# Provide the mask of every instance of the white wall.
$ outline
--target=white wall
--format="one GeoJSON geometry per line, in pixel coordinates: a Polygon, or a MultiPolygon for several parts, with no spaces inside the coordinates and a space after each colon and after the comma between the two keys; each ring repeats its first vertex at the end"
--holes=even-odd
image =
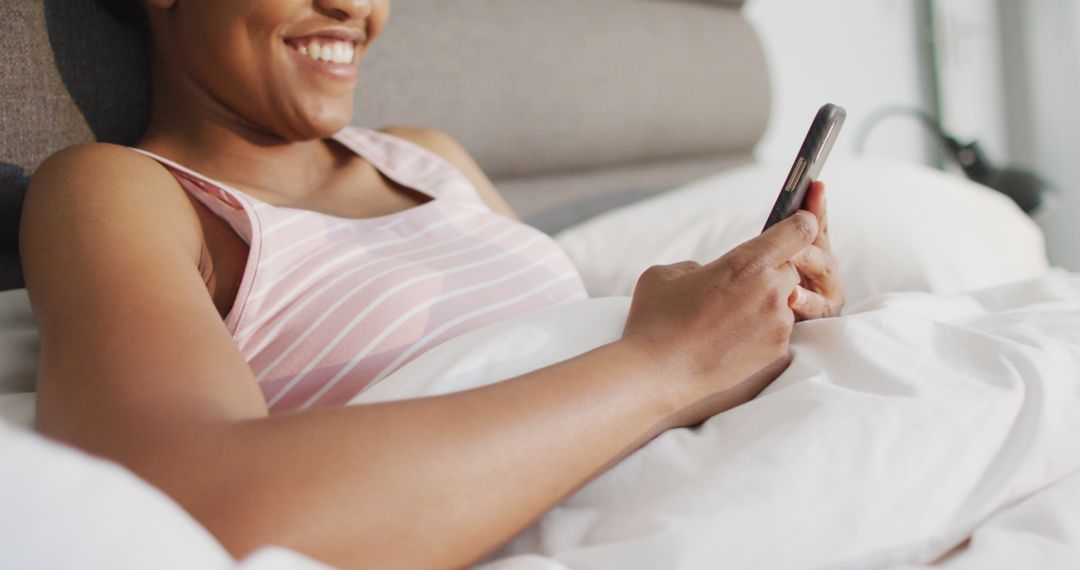
{"type": "Polygon", "coordinates": [[[1037,218],[1045,233],[1051,262],[1074,271],[1080,271],[1080,181],[1080,121],[1080,8],[1074,0],[1000,0],[1008,113],[1009,155],[1013,162],[1029,167],[1058,186],[1063,193],[1059,207],[1037,218]]]}
{"type": "MultiPolygon", "coordinates": [[[[1030,167],[1063,189],[1064,202],[1055,210],[1036,218],[1045,231],[1051,262],[1080,272],[1080,181],[1080,154],[1080,2],[1073,0],[934,0],[932,9],[935,22],[941,113],[946,128],[962,139],[978,139],[995,163],[1030,167]]],[[[855,136],[871,113],[885,106],[900,104],[932,109],[933,103],[926,38],[921,0],[748,0],[744,11],[763,39],[769,59],[774,92],[771,124],[757,152],[761,160],[788,162],[792,158],[818,105],[829,100],[849,110],[848,123],[837,145],[836,154],[852,153],[855,136]]],[[[934,146],[915,121],[894,117],[873,129],[865,154],[934,164],[934,146]]]]}
{"type": "Polygon", "coordinates": [[[1001,29],[1002,22],[995,2],[984,0],[936,0],[934,4],[933,14],[936,31],[936,58],[940,87],[940,119],[945,129],[963,142],[977,140],[990,159],[997,163],[1004,163],[1008,159],[1010,152],[1006,123],[1006,100],[1001,29]]]}
{"type": "MultiPolygon", "coordinates": [[[[870,114],[884,107],[899,104],[931,109],[931,102],[920,34],[919,2],[912,0],[748,0],[744,11],[763,39],[769,61],[773,83],[773,108],[770,126],[757,152],[760,159],[785,162],[792,160],[818,107],[825,102],[833,102],[848,109],[848,121],[834,151],[836,155],[850,154],[858,132],[870,114]]],[[[880,124],[868,138],[866,155],[929,162],[928,140],[920,126],[911,119],[893,118],[880,124]]]]}
{"type": "Polygon", "coordinates": [[[938,31],[938,62],[941,85],[942,120],[946,128],[961,138],[978,140],[996,164],[1027,167],[1061,188],[1064,199],[1057,209],[1035,216],[1046,234],[1048,253],[1053,264],[1080,271],[1080,233],[1076,229],[1076,220],[1080,219],[1080,186],[1068,182],[1080,178],[1080,111],[1076,110],[1080,95],[1080,42],[1075,38],[1080,31],[1080,10],[1074,0],[935,0],[935,15],[938,31]]]}

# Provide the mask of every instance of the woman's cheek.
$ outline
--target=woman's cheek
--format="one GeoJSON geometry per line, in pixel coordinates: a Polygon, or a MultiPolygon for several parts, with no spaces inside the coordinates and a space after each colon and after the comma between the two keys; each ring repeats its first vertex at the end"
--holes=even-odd
{"type": "Polygon", "coordinates": [[[373,12],[368,26],[369,42],[380,34],[389,19],[391,11],[390,4],[390,0],[373,0],[373,12]]]}

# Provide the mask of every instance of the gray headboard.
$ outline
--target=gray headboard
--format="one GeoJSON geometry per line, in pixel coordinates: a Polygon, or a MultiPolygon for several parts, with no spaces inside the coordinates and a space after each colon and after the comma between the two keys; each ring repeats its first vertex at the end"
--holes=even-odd
{"type": "MultiPolygon", "coordinates": [[[[377,127],[395,123],[438,127],[462,141],[525,220],[551,232],[607,207],[656,192],[746,160],[764,130],[769,110],[769,88],[763,52],[756,36],[739,12],[739,0],[394,0],[390,25],[363,62],[355,124],[377,127]]],[[[20,286],[16,243],[19,209],[28,174],[48,155],[68,145],[96,140],[130,144],[137,138],[147,115],[146,57],[135,38],[99,10],[94,0],[0,0],[9,30],[0,36],[0,267],[0,290],[20,286]]]]}

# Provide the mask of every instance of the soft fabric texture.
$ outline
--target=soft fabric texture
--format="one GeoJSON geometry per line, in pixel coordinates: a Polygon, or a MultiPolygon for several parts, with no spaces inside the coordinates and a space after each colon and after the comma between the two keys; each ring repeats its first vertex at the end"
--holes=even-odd
{"type": "MultiPolygon", "coordinates": [[[[849,317],[798,325],[795,364],[762,399],[709,421],[701,429],[670,432],[559,507],[499,555],[491,568],[715,568],[722,560],[789,561],[788,567],[820,566],[823,559],[847,561],[857,567],[909,562],[913,567],[927,565],[973,532],[975,540],[942,567],[1012,570],[1013,567],[1071,567],[1061,553],[1080,543],[1067,509],[1080,513],[1080,492],[1072,480],[1050,481],[1070,469],[1076,427],[1080,283],[1065,274],[976,294],[941,299],[912,293],[877,299],[873,304],[849,308],[849,317]]],[[[552,308],[466,334],[439,346],[360,396],[364,401],[443,393],[510,377],[574,355],[620,336],[628,299],[599,299],[552,308]]],[[[80,532],[80,526],[102,521],[100,502],[37,503],[16,520],[0,511],[0,523],[19,526],[10,538],[0,538],[0,552],[49,562],[64,554],[41,550],[67,544],[109,568],[146,568],[143,550],[80,532]],[[49,527],[51,542],[24,541],[25,530],[60,517],[68,526],[49,527]],[[2,540],[23,541],[21,548],[8,550],[2,540]]],[[[34,421],[32,388],[38,346],[25,290],[0,293],[0,415],[28,427],[34,421]]],[[[68,497],[65,479],[97,467],[84,467],[82,454],[61,448],[77,460],[22,460],[58,448],[24,431],[0,430],[0,473],[17,483],[0,485],[0,493],[68,497]],[[32,467],[4,471],[9,459],[32,467]],[[6,436],[18,435],[16,446],[5,446],[6,436]]],[[[147,528],[174,535],[185,549],[178,560],[217,559],[203,531],[184,527],[176,507],[136,507],[144,515],[128,530],[127,499],[117,498],[125,486],[146,486],[126,473],[114,483],[93,483],[122,521],[100,523],[120,535],[137,536],[147,528]]],[[[961,184],[956,201],[975,200],[965,208],[969,230],[983,236],[983,225],[996,223],[1000,233],[972,240],[975,246],[997,247],[997,240],[1034,252],[1037,233],[1024,242],[1026,220],[986,190],[961,184]]],[[[251,568],[305,568],[292,553],[269,550],[246,562],[251,568]]],[[[913,248],[913,254],[954,260],[956,273],[968,274],[987,258],[913,248]]],[[[917,187],[906,196],[919,202],[919,193],[951,186],[917,187]]],[[[829,194],[835,228],[838,194],[829,194]]],[[[168,556],[172,551],[157,542],[145,543],[168,556]]]]}
{"type": "MultiPolygon", "coordinates": [[[[980,557],[986,568],[1039,567],[1030,561],[1051,559],[1060,544],[1078,544],[1077,528],[1066,513],[1057,518],[1067,525],[1046,528],[1054,522],[999,516],[999,512],[1064,480],[1080,468],[1080,414],[1080,276],[1057,272],[1042,279],[951,297],[915,293],[880,296],[852,309],[846,317],[801,323],[795,329],[792,366],[756,400],[706,421],[701,427],[665,433],[566,500],[492,558],[491,570],[561,569],[864,568],[930,564],[972,536],[986,542],[1009,520],[1034,534],[1073,533],[1050,541],[1019,540],[1032,550],[1022,557],[980,557]]],[[[627,298],[607,298],[554,308],[459,337],[411,363],[392,378],[357,397],[356,404],[451,392],[499,381],[573,356],[619,338],[628,306],[627,298]]],[[[1080,504],[1073,483],[1051,495],[1080,504]]],[[[973,552],[987,549],[976,541],[973,552]]]]}
{"type": "Polygon", "coordinates": [[[35,381],[40,349],[36,324],[25,288],[0,292],[0,418],[28,428],[33,426],[35,381]]]}
{"type": "MultiPolygon", "coordinates": [[[[239,290],[225,324],[255,376],[272,413],[344,404],[371,383],[378,382],[422,352],[465,331],[544,307],[586,297],[578,272],[548,235],[491,211],[466,177],[440,157],[399,137],[365,129],[347,128],[333,138],[372,164],[386,177],[429,198],[424,204],[376,218],[343,218],[308,210],[274,206],[148,152],[140,151],[165,165],[187,192],[228,223],[251,248],[239,290]]],[[[212,270],[201,266],[204,277],[212,270]]]]}
{"type": "Polygon", "coordinates": [[[594,0],[545,0],[541,2],[494,0],[456,0],[452,2],[394,0],[390,23],[364,60],[356,102],[356,124],[381,126],[386,120],[440,128],[460,140],[496,182],[522,178],[684,158],[748,154],[764,132],[770,108],[768,70],[759,38],[738,10],[721,6],[719,2],[594,0]]]}
{"type": "Polygon", "coordinates": [[[48,440],[29,431],[13,428],[0,419],[0,567],[23,570],[51,570],[73,568],[88,570],[196,569],[205,570],[238,568],[250,570],[318,570],[326,567],[296,553],[275,548],[262,549],[238,564],[208,532],[168,497],[121,467],[48,440]]]}
{"type": "Polygon", "coordinates": [[[498,190],[524,222],[551,235],[603,213],[739,166],[753,163],[753,157],[749,154],[716,158],[675,159],[579,172],[564,173],[502,181],[498,185],[498,190]]]}
{"type": "MultiPolygon", "coordinates": [[[[796,362],[765,395],[743,407],[712,419],[698,429],[666,433],[539,521],[492,562],[492,570],[619,568],[711,568],[752,558],[751,567],[830,567],[876,567],[905,562],[921,569],[973,533],[974,541],[939,566],[958,569],[1073,568],[1068,557],[1080,543],[1080,529],[1072,512],[1080,512],[1080,485],[1063,476],[1080,465],[1075,441],[1080,393],[1080,277],[1057,273],[1043,279],[951,298],[909,293],[882,297],[850,310],[847,317],[799,324],[793,344],[796,362]]],[[[55,447],[22,431],[0,429],[0,477],[15,484],[0,483],[0,502],[20,509],[0,511],[3,525],[19,525],[0,540],[24,541],[25,529],[49,523],[51,540],[0,549],[0,566],[12,559],[56,561],[58,543],[117,569],[146,567],[139,544],[102,540],[79,530],[80,525],[101,524],[128,538],[152,527],[162,537],[178,536],[184,560],[216,554],[170,507],[136,507],[138,527],[126,530],[129,500],[116,498],[124,486],[144,486],[126,474],[116,483],[92,483],[95,492],[76,495],[91,501],[41,502],[37,496],[68,496],[63,476],[95,481],[97,467],[75,452],[77,460],[51,461],[55,447]],[[108,503],[104,522],[97,494],[108,503]],[[50,454],[40,462],[25,457],[50,454]]],[[[629,299],[605,298],[554,307],[463,335],[435,348],[359,397],[356,403],[449,392],[505,379],[567,358],[620,337],[629,299]]],[[[24,290],[0,294],[0,315],[17,314],[26,307],[24,290]]],[[[272,568],[289,568],[295,556],[278,551],[258,557],[272,568]]],[[[33,394],[21,394],[16,412],[32,416],[33,394]]],[[[155,505],[161,497],[143,489],[132,493],[155,505]]],[[[168,556],[172,547],[151,541],[147,544],[168,556]]]]}
{"type": "Polygon", "coordinates": [[[232,560],[213,537],[172,501],[122,468],[48,441],[27,431],[14,429],[0,420],[0,537],[0,566],[7,568],[35,569],[84,568],[229,568],[232,560]]]}
{"type": "Polygon", "coordinates": [[[0,291],[0,506],[0,567],[24,570],[72,568],[109,570],[176,569],[317,570],[326,567],[294,552],[276,548],[264,548],[236,564],[212,536],[169,498],[119,466],[50,441],[29,431],[34,426],[34,385],[39,349],[36,328],[26,289],[0,291]]]}
{"type": "MultiPolygon", "coordinates": [[[[1035,569],[1044,570],[1074,570],[1080,567],[1080,471],[1066,479],[1050,485],[1016,504],[997,513],[978,527],[967,544],[963,545],[936,566],[941,570],[1035,569]]],[[[924,565],[912,566],[904,565],[895,570],[910,570],[930,568],[924,565]]]]}
{"type": "MultiPolygon", "coordinates": [[[[898,291],[927,291],[947,294],[1041,276],[1048,268],[1043,237],[1036,224],[1003,195],[967,180],[918,165],[880,160],[849,159],[830,161],[822,175],[827,191],[830,236],[838,259],[841,278],[853,303],[880,293],[898,291]]],[[[555,237],[578,266],[591,296],[630,295],[640,274],[651,265],[671,263],[691,259],[705,264],[759,234],[791,165],[757,164],[729,171],[652,198],[607,213],[562,232],[555,237]]]]}

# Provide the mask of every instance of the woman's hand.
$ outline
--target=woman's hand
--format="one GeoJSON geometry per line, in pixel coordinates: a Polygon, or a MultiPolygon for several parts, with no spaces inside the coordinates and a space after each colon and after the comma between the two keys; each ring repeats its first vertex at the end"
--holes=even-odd
{"type": "Polygon", "coordinates": [[[821,238],[817,217],[803,210],[705,266],[690,261],[648,269],[638,281],[622,339],[658,362],[669,381],[664,387],[674,388],[672,425],[691,425],[751,399],[781,373],[790,362],[788,344],[795,317],[792,307],[801,279],[793,260],[821,238]]]}
{"type": "Polygon", "coordinates": [[[818,219],[818,233],[814,242],[794,258],[792,262],[799,273],[801,281],[792,304],[797,320],[807,320],[825,317],[839,316],[845,302],[845,293],[839,278],[836,259],[833,254],[829,237],[824,184],[815,181],[809,189],[804,204],[806,209],[818,219]]]}

